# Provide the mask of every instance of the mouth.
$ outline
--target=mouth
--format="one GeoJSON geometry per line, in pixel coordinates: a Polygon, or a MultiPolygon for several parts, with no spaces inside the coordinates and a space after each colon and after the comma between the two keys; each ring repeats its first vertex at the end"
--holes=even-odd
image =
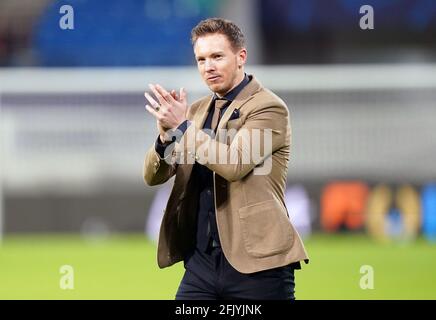
{"type": "Polygon", "coordinates": [[[212,76],[210,76],[206,79],[208,80],[206,81],[213,82],[220,78],[220,76],[216,75],[212,76]]]}

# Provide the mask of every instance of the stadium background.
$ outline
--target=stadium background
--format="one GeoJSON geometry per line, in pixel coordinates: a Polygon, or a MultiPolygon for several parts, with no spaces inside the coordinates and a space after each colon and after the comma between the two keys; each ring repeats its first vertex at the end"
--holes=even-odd
{"type": "Polygon", "coordinates": [[[297,273],[296,298],[301,299],[436,299],[436,134],[434,129],[436,116],[436,5],[433,1],[273,0],[208,1],[196,0],[56,1],[44,0],[1,0],[0,9],[0,299],[172,299],[183,272],[181,264],[161,271],[157,268],[155,240],[160,217],[172,182],[159,187],[146,187],[142,180],[142,159],[157,134],[154,121],[145,111],[143,93],[149,82],[157,82],[169,88],[186,87],[191,101],[208,93],[195,68],[189,37],[190,30],[201,19],[212,16],[226,17],[239,24],[247,36],[249,55],[247,70],[286,101],[290,109],[293,132],[293,143],[286,196],[291,217],[305,239],[311,262],[297,273]],[[359,26],[363,4],[374,7],[374,30],[362,30],[359,26]],[[60,27],[62,5],[70,5],[74,10],[74,30],[65,30],[60,27]],[[64,290],[60,286],[63,265],[72,265],[74,272],[74,290],[64,290]],[[373,289],[361,287],[367,265],[373,269],[373,289]]]}

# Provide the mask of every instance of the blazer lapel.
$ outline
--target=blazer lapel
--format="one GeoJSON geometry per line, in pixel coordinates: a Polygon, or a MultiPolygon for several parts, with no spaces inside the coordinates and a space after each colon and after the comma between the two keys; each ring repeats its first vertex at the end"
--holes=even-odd
{"type": "Polygon", "coordinates": [[[240,108],[253,97],[254,93],[255,93],[261,89],[261,84],[256,80],[253,75],[251,80],[242,90],[236,97],[226,110],[219,122],[217,129],[221,129],[225,126],[234,110],[240,108]]]}
{"type": "Polygon", "coordinates": [[[208,108],[214,96],[210,96],[208,99],[204,99],[193,116],[193,120],[197,129],[202,129],[206,120],[208,113],[208,108]]]}

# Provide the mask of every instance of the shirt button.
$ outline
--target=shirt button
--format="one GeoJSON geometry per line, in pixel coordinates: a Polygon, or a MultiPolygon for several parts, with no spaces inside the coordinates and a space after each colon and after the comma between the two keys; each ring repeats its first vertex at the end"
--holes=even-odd
{"type": "Polygon", "coordinates": [[[197,154],[195,157],[196,162],[197,161],[199,160],[199,156],[197,154]]]}

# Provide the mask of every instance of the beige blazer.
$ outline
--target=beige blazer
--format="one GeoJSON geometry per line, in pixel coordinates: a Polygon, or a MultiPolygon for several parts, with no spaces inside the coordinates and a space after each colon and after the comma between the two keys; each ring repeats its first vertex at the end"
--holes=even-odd
{"type": "Polygon", "coordinates": [[[174,185],[165,210],[160,230],[158,248],[158,265],[163,268],[182,260],[184,256],[195,244],[196,217],[197,211],[196,182],[190,179],[194,161],[198,161],[214,172],[215,202],[216,216],[219,236],[223,252],[230,264],[241,273],[250,273],[281,266],[303,260],[308,261],[308,256],[299,235],[289,219],[284,197],[290,153],[291,132],[288,108],[282,100],[253,78],[229,106],[218,124],[218,130],[226,129],[237,133],[233,136],[213,138],[201,130],[207,115],[212,96],[206,97],[197,101],[190,106],[187,118],[192,121],[179,143],[174,142],[172,151],[162,160],[152,145],[146,154],[144,164],[144,180],[149,186],[162,184],[175,175],[174,185]],[[247,147],[255,131],[268,132],[264,129],[271,129],[264,139],[260,138],[260,156],[254,156],[247,147]],[[229,163],[208,161],[214,152],[220,152],[219,157],[226,156],[229,163]],[[235,109],[239,109],[239,118],[228,121],[235,109]],[[266,173],[259,174],[263,169],[266,173]]]}

